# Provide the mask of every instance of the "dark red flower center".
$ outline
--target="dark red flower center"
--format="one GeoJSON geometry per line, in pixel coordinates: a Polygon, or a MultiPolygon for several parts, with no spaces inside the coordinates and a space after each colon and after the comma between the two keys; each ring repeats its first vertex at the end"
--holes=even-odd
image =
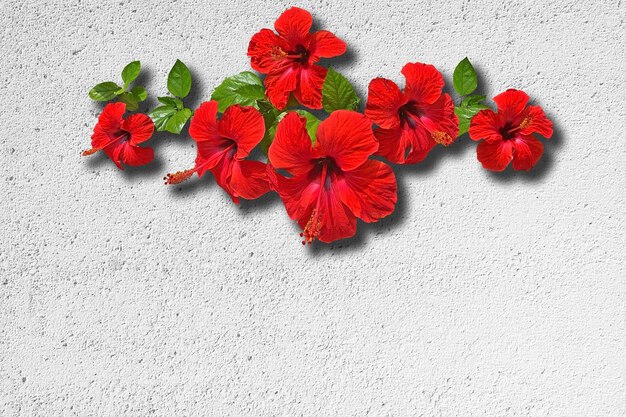
{"type": "Polygon", "coordinates": [[[504,126],[499,129],[499,131],[501,135],[503,140],[505,141],[513,139],[516,137],[521,127],[515,125],[511,122],[507,122],[504,126]]]}
{"type": "Polygon", "coordinates": [[[419,107],[415,101],[410,101],[399,108],[398,112],[402,124],[407,126],[412,129],[416,127],[420,118],[423,114],[423,111],[419,107]]]}
{"type": "Polygon", "coordinates": [[[309,50],[307,48],[300,44],[298,44],[295,49],[294,51],[290,51],[286,56],[286,57],[294,60],[299,63],[304,64],[308,62],[310,54],[309,50]]]}

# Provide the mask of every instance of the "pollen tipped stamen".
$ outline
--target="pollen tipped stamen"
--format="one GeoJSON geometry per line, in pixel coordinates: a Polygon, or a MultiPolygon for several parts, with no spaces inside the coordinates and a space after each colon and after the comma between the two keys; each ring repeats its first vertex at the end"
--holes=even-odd
{"type": "Polygon", "coordinates": [[[172,185],[181,183],[185,181],[191,177],[195,171],[195,169],[188,169],[190,170],[181,171],[171,174],[172,173],[167,174],[164,178],[165,185],[172,185]]]}
{"type": "Polygon", "coordinates": [[[532,124],[533,120],[533,118],[529,116],[530,117],[526,117],[521,123],[520,122],[519,129],[524,129],[528,127],[532,124]]]}
{"type": "Polygon", "coordinates": [[[314,209],[303,231],[303,232],[299,235],[305,239],[302,242],[303,245],[310,244],[318,237],[321,229],[322,224],[321,220],[318,215],[318,210],[314,209]]]}
{"type": "Polygon", "coordinates": [[[437,131],[432,133],[432,137],[434,141],[441,145],[445,146],[449,146],[450,145],[454,142],[454,138],[450,137],[452,136],[447,133],[442,131],[437,131]]]}
{"type": "Polygon", "coordinates": [[[83,156],[88,156],[94,154],[102,149],[98,148],[90,148],[92,149],[85,150],[80,154],[83,156]]]}

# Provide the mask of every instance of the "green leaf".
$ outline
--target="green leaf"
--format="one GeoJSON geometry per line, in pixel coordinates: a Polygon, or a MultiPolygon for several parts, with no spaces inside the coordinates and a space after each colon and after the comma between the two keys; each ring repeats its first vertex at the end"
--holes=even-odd
{"type": "Polygon", "coordinates": [[[147,98],[147,94],[146,90],[142,87],[135,87],[129,92],[124,92],[119,95],[119,100],[127,104],[126,110],[131,111],[136,111],[138,108],[138,103],[145,100],[147,98]]]}
{"type": "Polygon", "coordinates": [[[136,86],[131,89],[131,93],[136,97],[138,98],[138,102],[140,102],[146,100],[147,96],[147,92],[145,88],[140,86],[136,86]]]}
{"type": "Polygon", "coordinates": [[[248,71],[239,74],[226,78],[213,92],[211,99],[218,101],[218,109],[221,113],[228,107],[234,104],[250,106],[257,104],[257,100],[263,100],[265,97],[265,89],[261,80],[257,75],[248,71]]]}
{"type": "Polygon", "coordinates": [[[138,77],[141,67],[140,61],[133,61],[124,67],[121,75],[124,82],[126,87],[127,86],[138,77]]]}
{"type": "Polygon", "coordinates": [[[180,99],[171,97],[158,97],[157,100],[163,104],[177,109],[178,110],[182,110],[184,107],[183,103],[180,99]]]}
{"type": "Polygon", "coordinates": [[[166,130],[165,127],[170,119],[177,111],[177,109],[169,106],[160,106],[151,111],[149,115],[153,121],[157,130],[158,131],[162,131],[166,130]]]}
{"type": "Polygon", "coordinates": [[[484,106],[484,108],[488,108],[487,106],[481,103],[486,97],[481,95],[473,95],[465,97],[464,97],[461,103],[461,107],[480,105],[484,106]]]}
{"type": "Polygon", "coordinates": [[[136,111],[138,108],[139,98],[135,96],[132,92],[125,92],[119,95],[119,100],[124,103],[126,104],[126,110],[129,111],[136,111]]]}
{"type": "Polygon", "coordinates": [[[458,137],[459,137],[468,131],[470,125],[471,119],[481,110],[486,109],[489,107],[481,103],[478,103],[467,106],[457,107],[456,106],[454,110],[459,120],[459,130],[458,137]]]}
{"type": "Polygon", "coordinates": [[[318,127],[321,122],[317,117],[307,111],[303,110],[295,110],[300,116],[305,117],[306,121],[306,128],[309,135],[313,144],[316,142],[316,132],[318,127]]]}
{"type": "Polygon", "coordinates": [[[108,101],[116,97],[116,93],[120,88],[116,83],[112,82],[105,82],[98,84],[90,90],[89,95],[90,98],[97,101],[108,101]]]}
{"type": "Polygon", "coordinates": [[[191,73],[185,64],[178,59],[169,73],[168,78],[167,86],[170,93],[177,97],[182,98],[186,97],[189,93],[192,85],[191,73]]]}
{"type": "Polygon", "coordinates": [[[266,100],[257,100],[256,104],[264,119],[265,130],[265,134],[262,140],[259,145],[261,150],[263,154],[267,155],[268,150],[273,140],[274,135],[276,126],[274,126],[278,117],[282,113],[278,110],[270,103],[266,100]]]}
{"type": "Polygon", "coordinates": [[[191,116],[193,112],[189,109],[185,108],[178,111],[171,116],[165,126],[165,130],[175,134],[179,134],[182,130],[187,121],[191,116]]]}
{"type": "Polygon", "coordinates": [[[352,110],[357,110],[360,100],[353,87],[350,83],[344,76],[337,72],[333,68],[329,68],[322,90],[322,102],[324,110],[328,113],[341,109],[352,110]]]}
{"type": "Polygon", "coordinates": [[[477,75],[472,65],[467,57],[458,64],[454,71],[453,76],[453,82],[455,90],[462,96],[467,95],[473,92],[477,87],[477,75]]]}
{"type": "Polygon", "coordinates": [[[292,110],[284,112],[277,113],[272,124],[270,125],[266,124],[266,133],[260,144],[260,149],[266,156],[270,146],[274,139],[277,127],[280,122],[289,112],[294,111],[306,119],[306,126],[307,132],[311,140],[312,144],[314,144],[316,140],[316,132],[318,127],[321,122],[318,118],[309,112],[304,110],[292,110]]]}

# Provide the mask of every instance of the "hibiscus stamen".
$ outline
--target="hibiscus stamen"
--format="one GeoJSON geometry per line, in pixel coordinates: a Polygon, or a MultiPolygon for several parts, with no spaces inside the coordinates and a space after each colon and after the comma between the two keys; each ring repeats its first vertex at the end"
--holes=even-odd
{"type": "Polygon", "coordinates": [[[287,54],[286,52],[279,47],[277,46],[273,46],[270,53],[274,60],[280,60],[284,58],[287,54]]]}
{"type": "Polygon", "coordinates": [[[524,129],[528,127],[532,124],[533,120],[533,118],[529,116],[528,116],[520,123],[519,128],[520,129],[524,129]]]}
{"type": "Polygon", "coordinates": [[[322,170],[320,178],[320,188],[317,199],[316,206],[311,213],[311,215],[300,236],[304,238],[302,242],[303,245],[307,244],[311,244],[314,239],[318,237],[321,230],[322,224],[320,213],[320,209],[322,193],[325,192],[327,176],[328,166],[329,161],[326,158],[319,161],[322,165],[322,170]]]}
{"type": "Polygon", "coordinates": [[[172,185],[181,183],[190,178],[196,170],[194,169],[190,169],[183,171],[179,171],[173,174],[169,173],[164,177],[165,185],[172,185]]]}
{"type": "Polygon", "coordinates": [[[80,154],[83,156],[88,156],[94,154],[102,149],[98,148],[90,148],[92,149],[85,150],[80,154]]]}
{"type": "Polygon", "coordinates": [[[436,131],[432,133],[432,137],[435,142],[444,146],[448,146],[452,144],[454,142],[454,138],[450,137],[452,136],[447,133],[442,131],[436,131]]]}
{"type": "Polygon", "coordinates": [[[321,228],[322,222],[318,215],[319,213],[317,206],[312,212],[310,217],[302,233],[299,235],[304,238],[301,245],[311,244],[314,239],[319,235],[321,228]]]}

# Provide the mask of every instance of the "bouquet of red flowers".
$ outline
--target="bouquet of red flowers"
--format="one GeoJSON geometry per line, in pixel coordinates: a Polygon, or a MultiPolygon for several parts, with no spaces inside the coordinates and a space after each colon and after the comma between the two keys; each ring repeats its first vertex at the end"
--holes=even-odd
{"type": "Polygon", "coordinates": [[[354,236],[358,218],[366,222],[375,222],[393,212],[398,197],[395,174],[389,164],[414,164],[422,162],[435,146],[449,146],[468,131],[471,140],[478,141],[477,157],[485,169],[502,172],[512,163],[513,170],[530,170],[542,156],[543,146],[534,133],[550,138],[553,126],[539,106],[528,105],[529,97],[523,91],[510,89],[493,98],[497,113],[484,104],[485,96],[473,94],[477,87],[477,75],[468,58],[463,59],[453,72],[453,85],[461,99],[456,105],[450,95],[443,92],[444,78],[434,66],[418,62],[408,63],[400,70],[406,81],[402,90],[392,79],[376,78],[370,82],[364,113],[359,112],[361,100],[348,80],[338,72],[319,64],[321,59],[341,56],[346,50],[346,43],[325,29],[311,33],[312,15],[303,9],[291,7],[274,22],[274,30],[264,28],[251,38],[248,49],[252,68],[265,77],[247,71],[227,78],[214,90],[210,101],[204,102],[195,111],[185,107],[184,101],[192,87],[191,73],[183,62],[177,61],[169,73],[167,86],[171,96],[157,97],[161,105],[148,114],[134,113],[125,118],[126,111],[137,111],[139,103],[147,98],[147,91],[141,86],[130,87],[142,68],[139,61],[130,62],[122,71],[123,87],[113,82],[100,83],[89,92],[90,98],[99,101],[116,101],[105,106],[94,129],[91,146],[83,155],[90,155],[102,150],[121,170],[123,165],[138,166],[150,163],[154,157],[153,149],[139,145],[151,138],[155,130],[179,134],[190,119],[188,133],[197,145],[197,154],[193,168],[166,175],[165,184],[177,184],[197,174],[201,178],[208,170],[236,204],[242,199],[255,199],[272,190],[279,195],[291,219],[297,221],[302,230],[303,244],[317,240],[329,242],[354,236]],[[267,158],[262,161],[250,159],[251,152],[258,147],[267,158]]]}

